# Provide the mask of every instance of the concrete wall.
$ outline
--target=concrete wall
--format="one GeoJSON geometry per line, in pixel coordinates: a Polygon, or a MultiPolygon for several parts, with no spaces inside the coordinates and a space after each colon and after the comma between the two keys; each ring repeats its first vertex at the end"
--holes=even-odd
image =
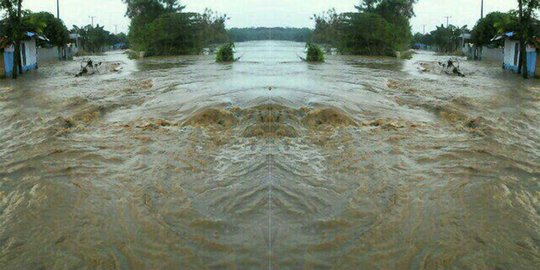
{"type": "Polygon", "coordinates": [[[59,59],[58,50],[57,46],[52,48],[39,48],[38,51],[38,61],[41,62],[55,61],[59,59]]]}
{"type": "Polygon", "coordinates": [[[504,59],[504,52],[503,48],[493,48],[483,47],[482,50],[482,60],[492,61],[496,61],[497,62],[502,63],[504,59]]]}
{"type": "Polygon", "coordinates": [[[74,55],[74,54],[78,52],[78,48],[74,46],[69,46],[71,47],[66,47],[61,50],[60,53],[63,55],[59,55],[59,50],[58,47],[46,48],[38,48],[38,62],[44,62],[57,61],[61,59],[62,57],[65,59],[72,59],[74,55]]]}
{"type": "Polygon", "coordinates": [[[492,61],[502,63],[504,59],[504,52],[503,48],[494,48],[482,47],[482,49],[481,50],[467,44],[466,45],[462,47],[462,51],[468,58],[469,59],[479,59],[487,61],[492,61]]]}

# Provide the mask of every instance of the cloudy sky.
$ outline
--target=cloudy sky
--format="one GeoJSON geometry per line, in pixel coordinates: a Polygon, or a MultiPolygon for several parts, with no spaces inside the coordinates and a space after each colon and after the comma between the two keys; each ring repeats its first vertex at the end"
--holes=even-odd
{"type": "MultiPolygon", "coordinates": [[[[189,11],[201,12],[207,7],[219,12],[228,14],[231,18],[226,27],[271,26],[313,27],[313,22],[309,19],[314,13],[318,13],[333,7],[341,12],[354,10],[354,5],[359,3],[359,0],[183,0],[189,11]]],[[[419,0],[415,7],[416,17],[411,21],[414,32],[423,32],[424,24],[427,32],[434,29],[435,25],[446,24],[446,16],[450,16],[449,23],[461,26],[466,24],[472,27],[480,16],[480,0],[419,0]]],[[[125,7],[121,0],[60,0],[60,13],[67,26],[75,25],[85,25],[91,22],[90,16],[94,16],[94,23],[105,25],[107,30],[114,32],[116,27],[120,33],[128,30],[129,20],[124,17],[125,7]]],[[[23,0],[23,8],[35,11],[47,11],[56,14],[56,0],[23,0]]],[[[485,14],[494,11],[507,11],[516,7],[516,0],[485,0],[485,14]]]]}

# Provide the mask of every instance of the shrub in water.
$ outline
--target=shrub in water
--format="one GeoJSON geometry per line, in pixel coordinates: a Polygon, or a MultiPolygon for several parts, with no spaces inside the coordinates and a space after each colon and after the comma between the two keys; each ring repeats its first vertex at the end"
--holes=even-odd
{"type": "Polygon", "coordinates": [[[324,54],[321,48],[318,46],[314,44],[308,43],[306,46],[307,50],[307,54],[306,61],[309,62],[324,62],[324,54]]]}
{"type": "Polygon", "coordinates": [[[226,44],[220,47],[217,52],[216,59],[217,62],[232,62],[235,60],[234,57],[234,47],[235,47],[234,43],[228,43],[230,44],[226,44]]]}

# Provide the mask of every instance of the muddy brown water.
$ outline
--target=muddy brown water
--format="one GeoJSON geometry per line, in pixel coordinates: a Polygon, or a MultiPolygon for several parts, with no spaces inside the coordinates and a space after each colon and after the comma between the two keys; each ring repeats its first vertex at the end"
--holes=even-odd
{"type": "Polygon", "coordinates": [[[151,58],[133,62],[117,52],[98,57],[97,61],[122,62],[122,72],[103,71],[101,75],[74,78],[79,61],[46,65],[16,81],[0,81],[0,269],[538,269],[540,259],[540,82],[522,80],[501,70],[498,64],[461,62],[466,78],[443,75],[434,63],[446,57],[420,52],[410,60],[329,55],[325,64],[306,64],[297,57],[303,53],[303,43],[273,42],[238,43],[237,48],[241,60],[233,64],[215,64],[211,56],[151,58]],[[420,72],[419,66],[432,68],[420,72]]]}

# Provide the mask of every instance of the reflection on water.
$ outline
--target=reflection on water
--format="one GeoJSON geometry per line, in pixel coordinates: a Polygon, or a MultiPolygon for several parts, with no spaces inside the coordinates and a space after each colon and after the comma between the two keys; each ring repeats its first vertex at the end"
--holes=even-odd
{"type": "Polygon", "coordinates": [[[123,71],[73,79],[80,63],[76,62],[49,65],[16,81],[1,81],[0,97],[0,265],[5,269],[533,269],[540,264],[540,86],[536,81],[524,81],[493,66],[477,63],[461,63],[467,78],[444,76],[437,69],[418,71],[419,63],[434,63],[445,58],[424,52],[407,61],[385,58],[329,56],[326,64],[309,65],[299,60],[304,44],[283,42],[255,42],[236,45],[242,61],[232,64],[215,64],[211,56],[152,58],[134,62],[119,54],[108,54],[96,60],[122,62],[123,71]]]}

